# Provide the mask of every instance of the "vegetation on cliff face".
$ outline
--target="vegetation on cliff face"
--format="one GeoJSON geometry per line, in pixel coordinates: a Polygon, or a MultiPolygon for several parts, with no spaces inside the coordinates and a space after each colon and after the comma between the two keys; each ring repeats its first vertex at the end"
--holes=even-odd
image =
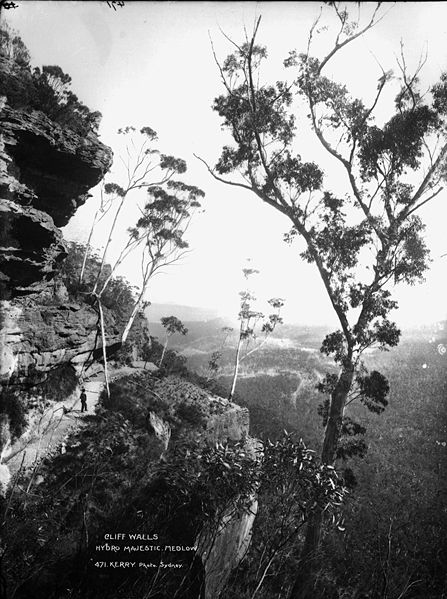
{"type": "MultiPolygon", "coordinates": [[[[61,264],[58,273],[55,278],[55,285],[61,284],[66,288],[68,295],[68,301],[88,304],[93,306],[95,302],[90,293],[99,275],[99,284],[103,283],[110,276],[111,266],[107,263],[103,265],[100,273],[102,258],[98,253],[90,250],[87,256],[82,280],[80,280],[80,273],[87,250],[86,245],[75,242],[67,242],[67,256],[61,264]]],[[[135,288],[123,277],[114,276],[110,278],[109,282],[102,299],[104,307],[109,311],[116,326],[124,326],[135,302],[135,288]]]]}
{"type": "MultiPolygon", "coordinates": [[[[149,588],[161,598],[170,599],[177,593],[179,597],[196,598],[203,581],[203,573],[195,551],[182,551],[174,555],[162,551],[149,555],[155,564],[163,560],[183,565],[177,570],[144,572],[139,569],[103,572],[94,566],[97,561],[110,560],[112,555],[103,548],[105,532],[158,534],[158,545],[194,546],[203,529],[214,530],[224,514],[250,509],[254,492],[259,489],[265,517],[260,526],[263,537],[278,560],[283,552],[290,551],[298,532],[295,526],[297,509],[303,523],[317,504],[336,513],[343,493],[335,471],[322,466],[304,446],[288,437],[279,442],[265,444],[262,453],[251,453],[240,427],[241,441],[206,442],[206,428],[211,418],[225,417],[230,405],[221,398],[209,399],[208,392],[183,379],[158,377],[143,373],[110,384],[110,398],[103,394],[101,405],[94,416],[88,416],[86,427],[68,438],[64,452],[44,458],[37,477],[21,476],[10,491],[5,519],[4,536],[7,550],[4,556],[4,573],[15,598],[39,597],[119,597],[125,592],[147,593],[149,588]],[[151,411],[155,413],[173,430],[169,448],[155,435],[150,418],[151,411]],[[279,492],[277,482],[288,480],[286,488],[279,492]],[[273,539],[269,531],[276,527],[278,537],[273,539]],[[294,502],[293,521],[287,516],[294,502]],[[277,500],[278,510],[272,510],[272,500],[277,500]]],[[[254,561],[250,561],[252,584],[259,584],[254,561]]],[[[148,559],[143,551],[132,556],[132,561],[148,559]]],[[[228,418],[236,418],[237,412],[228,413],[228,418]]],[[[269,553],[269,569],[274,561],[269,553]]]]}
{"type": "Polygon", "coordinates": [[[10,28],[6,22],[2,22],[0,29],[0,60],[9,60],[9,67],[3,67],[0,82],[0,95],[4,95],[12,108],[28,111],[33,110],[40,110],[53,121],[76,132],[81,135],[86,135],[90,132],[97,133],[101,117],[101,112],[93,112],[81,102],[70,88],[72,82],[71,77],[58,66],[32,67],[30,54],[17,32],[10,28]]]}

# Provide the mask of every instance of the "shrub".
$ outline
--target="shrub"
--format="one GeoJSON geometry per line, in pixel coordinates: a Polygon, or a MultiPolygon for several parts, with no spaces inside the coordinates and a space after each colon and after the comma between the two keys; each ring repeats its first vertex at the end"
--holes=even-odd
{"type": "Polygon", "coordinates": [[[184,400],[178,405],[176,410],[176,414],[181,420],[198,427],[203,426],[206,422],[206,416],[203,410],[198,403],[190,403],[184,400]]]}
{"type": "Polygon", "coordinates": [[[288,583],[292,582],[298,566],[297,562],[304,526],[317,506],[323,509],[327,517],[332,517],[333,523],[337,523],[345,491],[338,476],[333,468],[322,465],[311,450],[291,435],[284,433],[282,437],[274,442],[266,441],[263,445],[263,454],[259,480],[258,495],[259,507],[254,527],[252,543],[246,558],[235,572],[229,587],[223,597],[229,599],[236,596],[241,598],[252,597],[256,588],[261,591],[256,595],[260,598],[283,597],[282,591],[288,583]]]}
{"type": "Polygon", "coordinates": [[[0,418],[6,416],[9,422],[9,429],[13,439],[19,437],[27,426],[26,411],[25,407],[17,393],[11,389],[3,388],[0,393],[0,418]]]}
{"type": "Polygon", "coordinates": [[[101,117],[101,112],[91,112],[70,89],[72,78],[58,66],[47,66],[31,69],[29,52],[17,32],[10,28],[6,23],[2,23],[0,30],[0,58],[11,60],[12,68],[4,68],[0,80],[0,95],[5,95],[11,107],[24,110],[39,110],[51,119],[64,127],[68,127],[77,133],[84,136],[90,132],[97,133],[101,117]]]}
{"type": "Polygon", "coordinates": [[[66,363],[58,366],[50,371],[43,382],[37,386],[37,390],[40,391],[45,399],[56,401],[60,401],[66,398],[74,392],[79,382],[79,379],[74,368],[71,364],[66,363]]]}
{"type": "MultiPolygon", "coordinates": [[[[171,375],[175,375],[188,378],[189,374],[186,364],[187,364],[187,359],[175,350],[171,350],[167,349],[165,353],[163,362],[160,368],[160,372],[162,376],[171,375]]],[[[157,364],[159,364],[163,351],[163,345],[158,340],[158,338],[150,336],[151,343],[146,345],[142,354],[143,360],[157,364]]]]}

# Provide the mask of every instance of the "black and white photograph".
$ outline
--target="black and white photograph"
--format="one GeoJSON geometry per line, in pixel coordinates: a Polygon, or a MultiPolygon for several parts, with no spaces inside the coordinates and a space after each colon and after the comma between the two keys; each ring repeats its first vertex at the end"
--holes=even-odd
{"type": "Polygon", "coordinates": [[[0,599],[447,599],[447,2],[0,0],[0,599]]]}

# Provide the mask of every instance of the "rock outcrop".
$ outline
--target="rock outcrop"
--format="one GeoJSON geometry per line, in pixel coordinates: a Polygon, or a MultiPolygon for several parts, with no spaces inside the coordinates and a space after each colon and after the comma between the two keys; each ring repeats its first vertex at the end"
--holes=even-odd
{"type": "Polygon", "coordinates": [[[212,534],[205,534],[199,548],[205,572],[205,599],[215,599],[219,597],[226,585],[233,569],[239,564],[248,551],[252,536],[252,530],[258,507],[257,498],[253,497],[250,507],[247,511],[239,514],[230,512],[222,517],[217,530],[212,534]]]}
{"type": "MultiPolygon", "coordinates": [[[[89,306],[70,302],[47,304],[37,297],[32,296],[15,301],[3,302],[3,326],[0,332],[1,348],[0,380],[9,380],[13,374],[15,383],[35,383],[53,369],[62,364],[71,364],[79,373],[88,361],[100,354],[98,338],[98,313],[89,306]]],[[[108,341],[109,347],[120,340],[119,330],[110,323],[108,327],[108,341]]]]}
{"type": "MultiPolygon", "coordinates": [[[[52,282],[60,264],[66,256],[66,250],[59,227],[66,224],[79,206],[89,197],[89,190],[99,182],[110,167],[113,153],[91,133],[83,137],[53,122],[39,110],[27,111],[10,108],[3,95],[0,99],[0,385],[10,382],[28,386],[40,381],[54,368],[69,362],[79,370],[95,348],[97,315],[93,308],[67,303],[67,296],[56,289],[52,282]]],[[[0,57],[0,77],[11,77],[15,72],[12,62],[0,57]]]]}
{"type": "MultiPolygon", "coordinates": [[[[169,397],[169,412],[179,414],[178,405],[182,405],[181,413],[186,417],[186,421],[194,419],[200,426],[189,429],[183,428],[181,438],[191,436],[197,444],[209,444],[224,443],[229,440],[243,442],[246,453],[256,459],[259,442],[249,436],[249,415],[248,410],[216,395],[212,395],[190,383],[175,377],[171,377],[156,382],[154,389],[159,397],[169,397]]],[[[231,573],[245,555],[251,540],[253,524],[257,513],[257,500],[254,495],[251,502],[245,511],[230,510],[223,516],[215,529],[211,530],[205,529],[195,541],[203,565],[205,577],[204,599],[217,599],[228,581],[231,573]]],[[[150,421],[156,435],[163,444],[163,452],[169,449],[170,431],[168,423],[158,414],[151,414],[150,421]]]]}
{"type": "MultiPolygon", "coordinates": [[[[29,375],[30,370],[44,373],[63,362],[81,363],[94,347],[97,316],[92,308],[57,301],[57,295],[48,301],[48,291],[59,263],[65,258],[66,252],[59,227],[66,224],[79,206],[89,197],[88,191],[101,180],[111,164],[112,152],[91,133],[83,137],[53,122],[39,111],[13,110],[2,97],[0,103],[0,308],[0,380],[5,381],[14,373],[20,379],[29,375]]],[[[0,63],[0,76],[11,67],[10,62],[2,59],[0,63]]]]}
{"type": "Polygon", "coordinates": [[[39,111],[28,112],[10,109],[3,97],[0,102],[0,242],[1,246],[0,277],[3,298],[41,291],[42,284],[51,279],[57,268],[57,264],[66,256],[61,233],[57,227],[64,226],[89,196],[88,191],[100,181],[112,163],[112,152],[91,133],[83,137],[54,123],[39,111]]]}

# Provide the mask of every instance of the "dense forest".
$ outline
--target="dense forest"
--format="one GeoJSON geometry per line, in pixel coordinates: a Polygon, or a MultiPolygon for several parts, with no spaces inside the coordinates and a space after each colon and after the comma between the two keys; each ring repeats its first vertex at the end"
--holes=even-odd
{"type": "MultiPolygon", "coordinates": [[[[445,561],[447,548],[444,541],[447,523],[442,503],[445,492],[445,441],[447,426],[444,402],[447,380],[445,370],[445,322],[435,326],[406,331],[400,346],[385,354],[377,351],[368,355],[368,364],[383,371],[390,382],[389,404],[385,414],[374,414],[356,405],[351,414],[365,419],[365,434],[357,435],[364,443],[364,455],[349,456],[349,438],[346,439],[346,454],[338,466],[349,491],[343,509],[343,525],[338,529],[328,530],[321,547],[318,596],[333,597],[442,597],[445,589],[445,561]]],[[[249,408],[251,433],[258,438],[279,440],[286,430],[317,451],[321,447],[322,419],[318,414],[321,396],[316,387],[328,368],[326,361],[318,352],[303,351],[312,342],[304,327],[284,327],[284,339],[296,345],[294,349],[263,348],[243,365],[234,401],[249,408]]],[[[188,364],[194,371],[205,373],[212,351],[189,354],[186,337],[173,344],[188,355],[188,364]]],[[[292,565],[277,561],[268,580],[264,597],[272,597],[281,592],[277,584],[292,565]]],[[[249,575],[242,563],[225,597],[240,596],[249,575]]],[[[229,393],[231,375],[217,374],[213,380],[229,393]]],[[[203,335],[206,323],[190,322],[192,347],[197,330],[203,335]]],[[[231,370],[232,349],[222,361],[222,371],[231,370]]],[[[255,523],[253,552],[264,535],[255,523]]],[[[208,323],[208,330],[217,345],[219,337],[212,324],[208,323]]],[[[255,552],[252,559],[259,559],[260,553],[255,552]]],[[[315,341],[320,332],[315,328],[315,341]]],[[[276,337],[283,335],[280,328],[276,337]]]]}
{"type": "Polygon", "coordinates": [[[230,53],[223,58],[210,46],[222,84],[211,106],[227,138],[213,167],[206,156],[195,156],[207,177],[229,189],[237,187],[257,202],[283,216],[288,228],[284,242],[299,245],[297,260],[314,267],[338,325],[288,324],[282,311],[288,300],[274,296],[267,301],[269,314],[260,311],[249,283],[260,273],[250,265],[242,270],[245,289],[239,291],[239,311],[231,318],[181,320],[168,303],[161,319],[151,317],[151,292],[155,276],[182,264],[190,249],[191,223],[207,201],[204,190],[191,182],[186,160],[163,152],[157,132],[147,125],[120,127],[117,134],[126,148],[114,158],[125,170],[112,169],[111,151],[98,140],[102,114],[89,109],[72,90],[72,78],[57,65],[35,66],[20,34],[2,20],[0,31],[1,119],[5,125],[1,211],[5,253],[0,262],[2,349],[0,421],[0,599],[442,599],[447,597],[447,449],[446,376],[447,320],[415,329],[397,326],[394,285],[422,283],[431,259],[420,209],[444,190],[447,160],[447,74],[425,87],[420,83],[424,60],[411,72],[401,47],[397,76],[379,66],[372,102],[354,96],[331,75],[326,65],[387,18],[382,4],[367,6],[367,17],[354,18],[354,7],[325,2],[338,27],[324,53],[314,40],[328,29],[317,15],[301,53],[291,50],[274,82],[261,69],[269,57],[262,40],[262,19],[259,15],[241,43],[224,34],[230,53]],[[323,150],[341,168],[345,189],[334,191],[324,165],[299,155],[298,109],[323,150]],[[60,229],[83,203],[96,205],[83,242],[63,240],[60,229]],[[130,262],[139,264],[138,285],[126,278],[130,262]],[[21,260],[28,275],[17,283],[11,273],[21,260]],[[378,117],[374,111],[382,101],[390,105],[378,117]],[[56,189],[66,184],[69,196],[57,196],[56,189]],[[49,159],[33,158],[36,149],[49,159]],[[99,182],[94,197],[87,192],[99,182]]]}

